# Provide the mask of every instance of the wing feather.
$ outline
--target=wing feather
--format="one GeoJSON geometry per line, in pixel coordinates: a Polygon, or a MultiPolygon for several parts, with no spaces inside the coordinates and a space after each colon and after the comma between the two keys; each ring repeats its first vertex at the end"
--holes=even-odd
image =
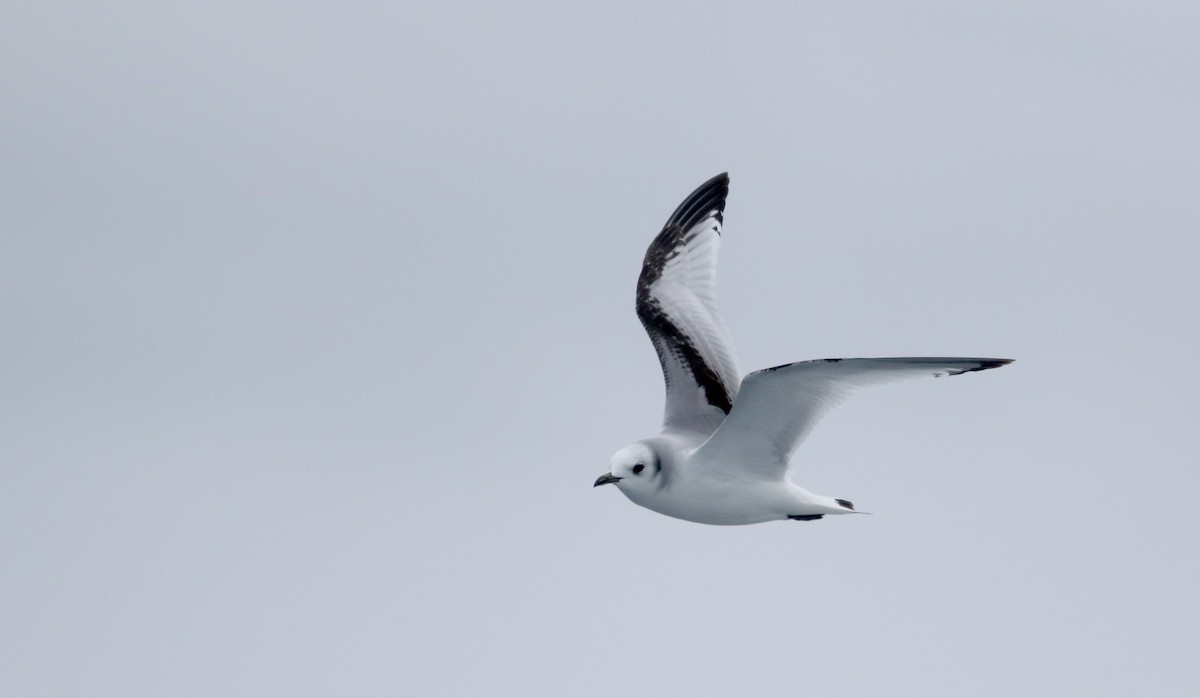
{"type": "Polygon", "coordinates": [[[663,371],[666,391],[663,431],[683,431],[708,436],[719,426],[729,412],[736,396],[739,376],[728,331],[716,305],[715,278],[724,208],[729,185],[728,174],[722,173],[700,186],[679,205],[647,250],[637,285],[636,304],[637,314],[653,343],[663,371]]]}
{"type": "Polygon", "coordinates": [[[708,441],[697,450],[691,462],[697,467],[731,474],[739,472],[758,477],[783,478],[793,452],[823,416],[860,387],[916,377],[956,375],[999,367],[1012,362],[1007,359],[939,357],[827,359],[792,363],[751,373],[743,381],[732,411],[708,441]]]}

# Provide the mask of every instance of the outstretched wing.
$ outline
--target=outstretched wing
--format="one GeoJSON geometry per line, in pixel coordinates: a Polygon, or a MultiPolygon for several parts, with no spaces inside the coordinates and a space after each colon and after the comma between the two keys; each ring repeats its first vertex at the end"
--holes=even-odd
{"type": "Polygon", "coordinates": [[[714,434],[692,457],[695,467],[728,473],[742,471],[753,477],[783,478],[794,450],[826,413],[845,399],[857,388],[914,377],[955,375],[994,368],[1011,363],[1010,359],[914,357],[894,358],[827,359],[794,363],[754,372],[742,381],[740,392],[731,412],[714,434]]]}
{"type": "Polygon", "coordinates": [[[680,204],[647,250],[637,287],[636,311],[657,352],[667,386],[663,430],[690,432],[706,437],[718,427],[730,411],[736,394],[739,379],[728,331],[717,310],[715,295],[715,277],[724,207],[729,185],[729,175],[722,173],[700,186],[680,204]]]}

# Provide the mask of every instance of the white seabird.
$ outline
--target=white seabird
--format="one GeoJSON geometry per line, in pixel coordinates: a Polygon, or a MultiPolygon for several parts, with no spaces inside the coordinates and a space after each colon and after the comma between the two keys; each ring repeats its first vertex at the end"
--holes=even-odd
{"type": "Polygon", "coordinates": [[[660,434],[625,446],[612,457],[610,470],[595,481],[595,486],[614,483],[632,502],[662,514],[694,522],[718,525],[741,525],[777,520],[817,520],[828,514],[858,513],[850,501],[811,493],[785,478],[793,451],[822,416],[859,387],[912,377],[956,375],[1011,364],[1011,359],[932,357],[822,359],[787,364],[754,372],[740,381],[728,332],[715,304],[715,272],[729,178],[724,172],[700,186],[680,204],[648,248],[637,285],[636,311],[656,350],[667,386],[664,419],[660,434]]]}

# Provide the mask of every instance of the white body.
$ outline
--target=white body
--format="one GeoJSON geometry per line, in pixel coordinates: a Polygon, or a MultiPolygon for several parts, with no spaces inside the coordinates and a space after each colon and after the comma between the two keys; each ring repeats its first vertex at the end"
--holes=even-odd
{"type": "Polygon", "coordinates": [[[664,434],[640,443],[650,445],[660,454],[668,454],[674,462],[663,464],[664,469],[670,468],[680,475],[661,487],[638,487],[624,478],[616,485],[634,503],[661,514],[698,523],[717,525],[740,525],[785,520],[790,516],[857,513],[841,506],[832,498],[814,494],[783,478],[768,478],[755,476],[735,463],[715,464],[722,475],[689,478],[686,473],[698,469],[688,461],[696,454],[697,446],[689,446],[687,436],[664,434]]]}

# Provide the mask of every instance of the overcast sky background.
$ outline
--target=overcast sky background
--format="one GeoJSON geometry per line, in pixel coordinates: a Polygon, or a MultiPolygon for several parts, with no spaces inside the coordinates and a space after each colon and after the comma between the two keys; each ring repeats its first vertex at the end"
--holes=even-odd
{"type": "Polygon", "coordinates": [[[794,695],[909,696],[1196,695],[1200,638],[1197,422],[1200,227],[1200,10],[1195,3],[672,3],[289,3],[17,2],[0,12],[0,688],[3,696],[794,695]],[[660,368],[633,312],[634,283],[645,247],[683,195],[724,169],[732,173],[718,291],[745,371],[805,358],[934,354],[1015,357],[1004,370],[876,388],[831,414],[800,451],[792,476],[814,491],[850,499],[876,516],[719,529],[660,517],[592,484],[619,446],[657,431],[663,402],[660,368]]]}

